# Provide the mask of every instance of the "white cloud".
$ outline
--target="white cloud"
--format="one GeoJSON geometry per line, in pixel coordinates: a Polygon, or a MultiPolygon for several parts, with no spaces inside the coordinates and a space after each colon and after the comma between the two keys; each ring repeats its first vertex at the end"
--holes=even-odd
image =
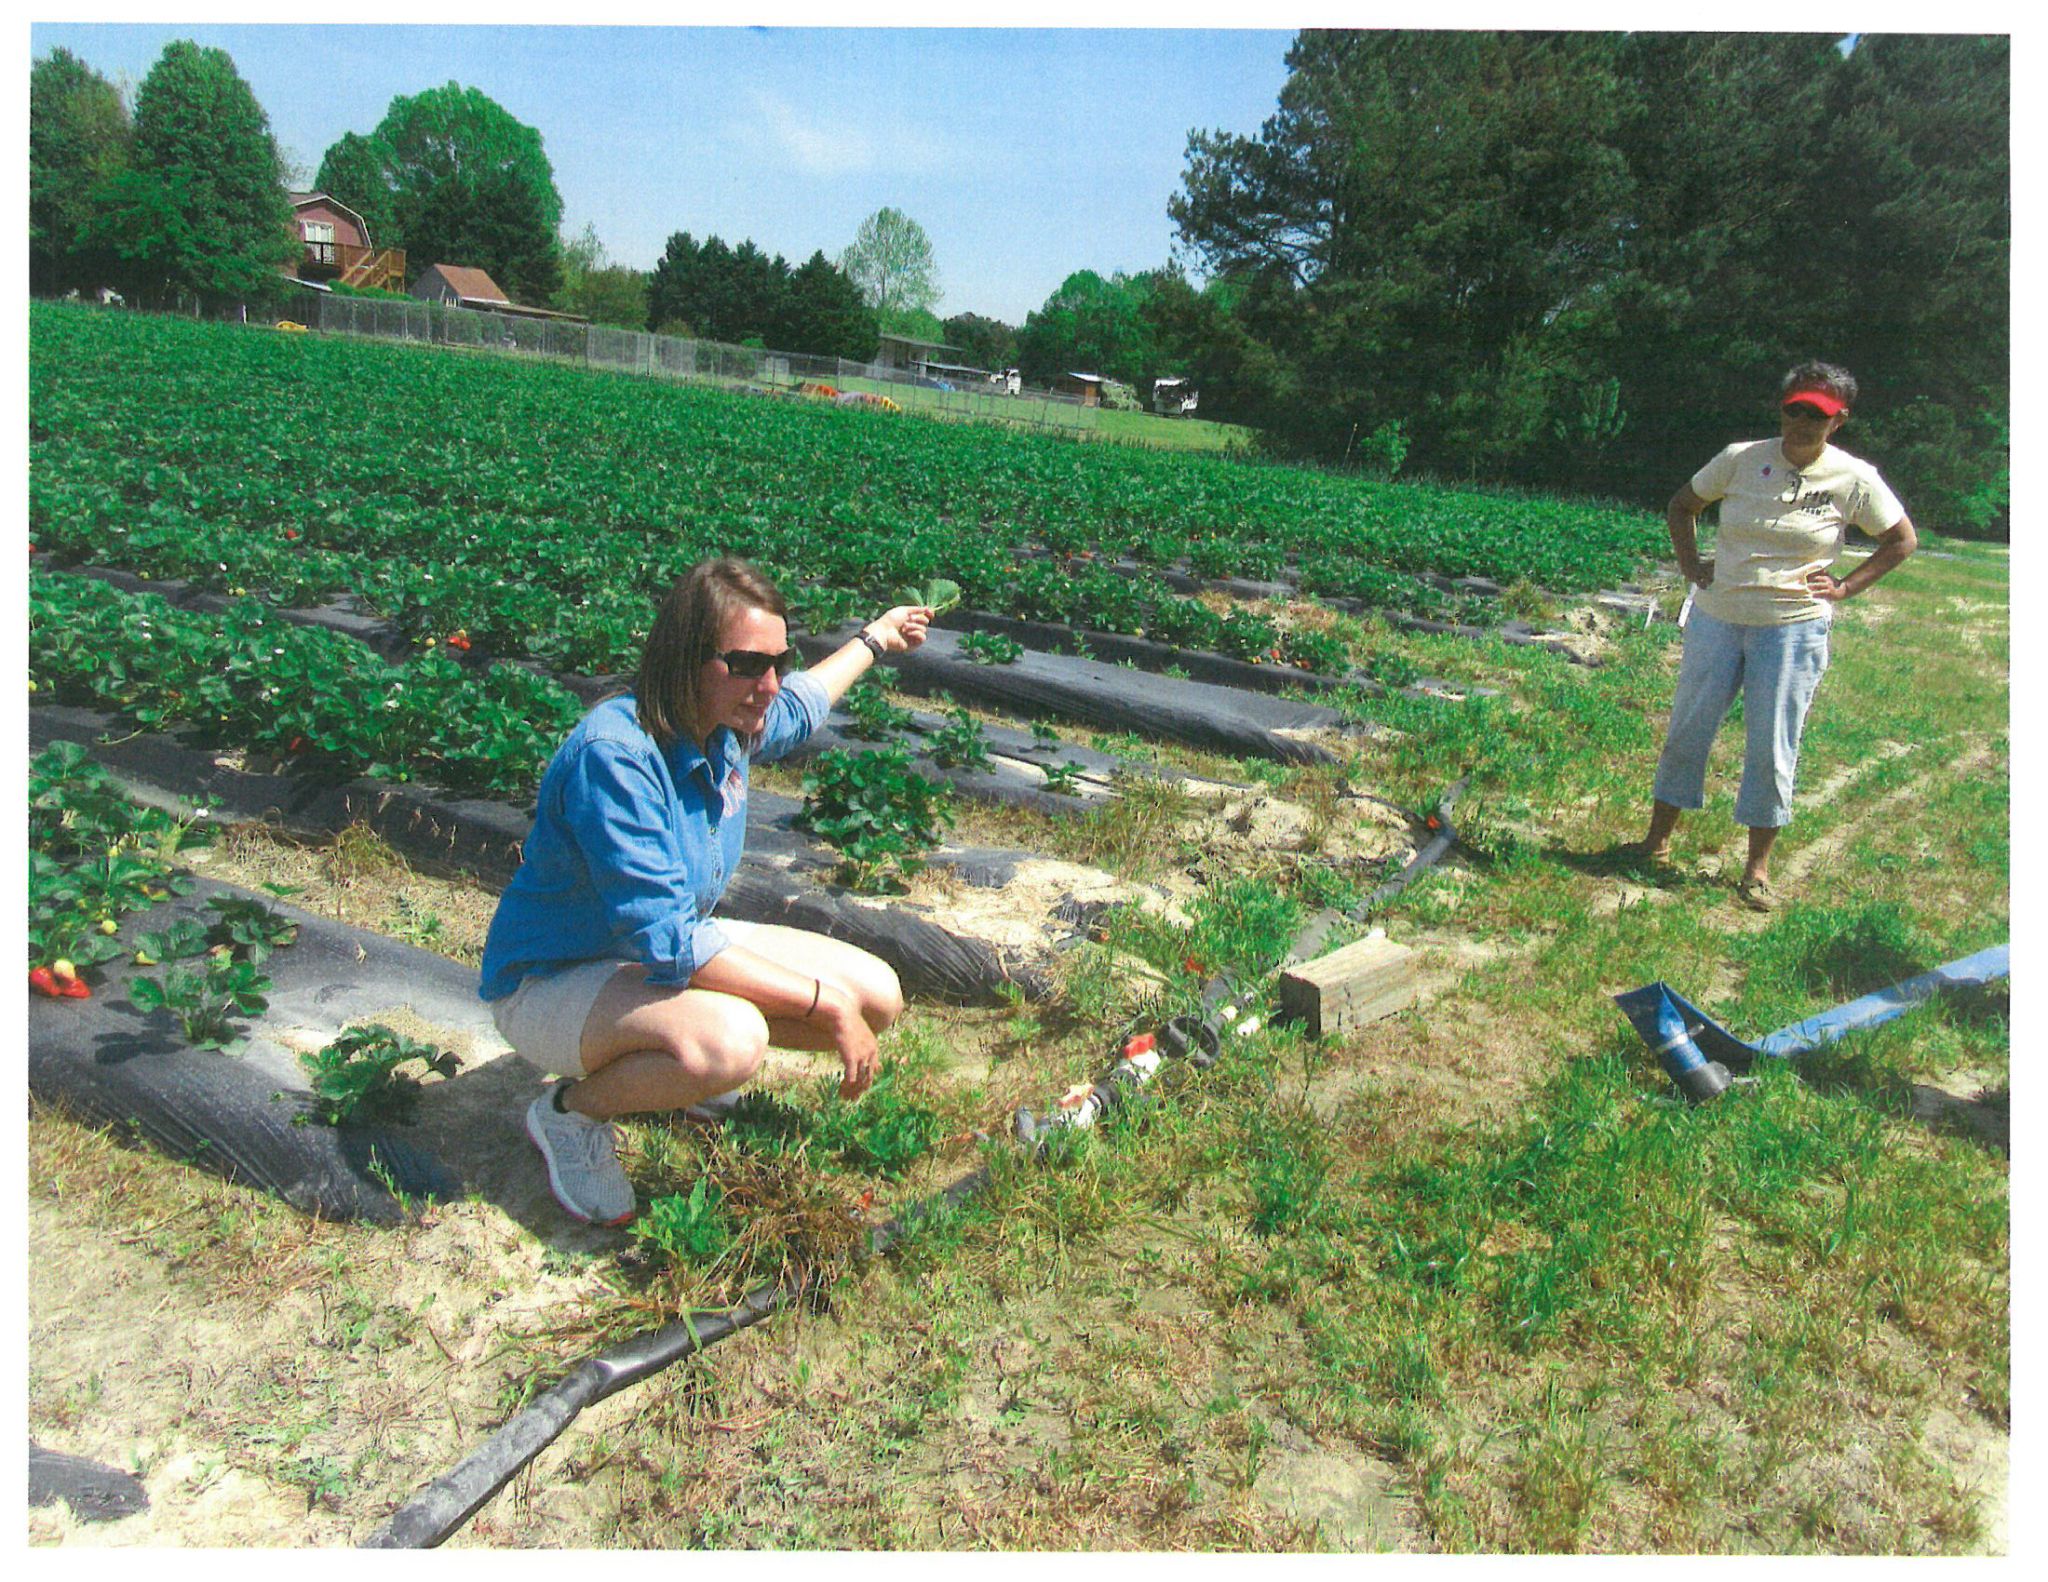
{"type": "Polygon", "coordinates": [[[799,174],[834,177],[884,170],[897,174],[916,174],[940,168],[945,152],[924,133],[900,124],[877,124],[872,111],[835,104],[800,106],[768,90],[757,88],[749,90],[753,118],[739,129],[746,141],[777,151],[799,174]]]}

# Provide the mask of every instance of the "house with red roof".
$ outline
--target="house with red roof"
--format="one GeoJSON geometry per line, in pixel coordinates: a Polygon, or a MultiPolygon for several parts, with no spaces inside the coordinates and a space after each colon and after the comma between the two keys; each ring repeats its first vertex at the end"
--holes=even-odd
{"type": "Polygon", "coordinates": [[[422,300],[479,311],[581,323],[588,321],[584,316],[514,304],[483,269],[437,263],[424,270],[411,287],[411,295],[422,300]]]}

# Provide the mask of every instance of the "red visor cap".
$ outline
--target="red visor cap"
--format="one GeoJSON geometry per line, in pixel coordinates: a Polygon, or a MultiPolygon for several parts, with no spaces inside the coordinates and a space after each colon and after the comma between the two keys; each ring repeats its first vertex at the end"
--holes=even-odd
{"type": "Polygon", "coordinates": [[[1801,403],[1811,404],[1828,417],[1836,416],[1844,410],[1847,404],[1835,396],[1821,390],[1801,390],[1786,396],[1780,406],[1787,407],[1801,403]]]}

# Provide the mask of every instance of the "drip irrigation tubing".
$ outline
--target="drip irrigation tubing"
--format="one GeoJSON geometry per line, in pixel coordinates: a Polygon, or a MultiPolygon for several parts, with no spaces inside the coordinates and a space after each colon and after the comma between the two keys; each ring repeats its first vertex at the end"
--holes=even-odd
{"type": "MultiPolygon", "coordinates": [[[[584,1409],[758,1323],[803,1294],[805,1281],[771,1282],[748,1293],[730,1308],[696,1313],[631,1338],[582,1360],[557,1384],[521,1409],[471,1454],[398,1507],[359,1547],[370,1548],[431,1548],[444,1543],[571,1425],[584,1409]]],[[[991,1177],[985,1163],[934,1196],[912,1205],[871,1233],[871,1252],[881,1255],[918,1225],[981,1192],[991,1177]]]]}
{"type": "Polygon", "coordinates": [[[1332,909],[1314,914],[1299,932],[1282,967],[1319,956],[1330,935],[1344,923],[1362,923],[1406,889],[1418,877],[1442,859],[1458,839],[1451,815],[1454,804],[1469,784],[1469,774],[1459,778],[1442,793],[1433,812],[1424,819],[1431,836],[1397,874],[1379,886],[1358,905],[1348,911],[1332,909]]]}

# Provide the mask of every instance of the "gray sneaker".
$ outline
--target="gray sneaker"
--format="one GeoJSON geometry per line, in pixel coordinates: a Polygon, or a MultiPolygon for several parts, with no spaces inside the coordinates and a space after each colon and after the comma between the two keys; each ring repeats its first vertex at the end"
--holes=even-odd
{"type": "Polygon", "coordinates": [[[554,1107],[555,1095],[566,1082],[548,1089],[528,1107],[524,1129],[546,1164],[550,1188],[562,1208],[577,1220],[613,1227],[632,1219],[636,1208],[634,1193],[617,1159],[616,1136],[611,1125],[554,1107]]]}

